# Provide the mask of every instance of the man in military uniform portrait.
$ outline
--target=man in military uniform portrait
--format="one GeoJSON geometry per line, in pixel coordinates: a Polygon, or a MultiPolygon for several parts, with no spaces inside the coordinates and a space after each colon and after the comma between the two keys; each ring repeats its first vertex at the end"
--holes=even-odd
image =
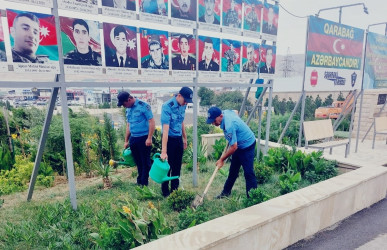
{"type": "Polygon", "coordinates": [[[277,34],[277,29],[274,25],[273,23],[274,19],[274,11],[273,7],[269,7],[267,17],[268,15],[268,19],[267,23],[264,23],[262,28],[262,32],[265,33],[275,35],[277,34]]]}
{"type": "Polygon", "coordinates": [[[215,18],[215,0],[204,0],[204,5],[205,11],[203,15],[199,17],[199,22],[202,22],[210,24],[220,24],[219,20],[215,18]]]}
{"type": "Polygon", "coordinates": [[[264,73],[273,74],[275,73],[275,69],[276,68],[272,67],[273,55],[273,50],[270,46],[266,51],[266,61],[262,67],[260,67],[260,73],[264,73]]]}
{"type": "Polygon", "coordinates": [[[226,16],[224,21],[224,25],[227,26],[235,28],[238,28],[240,23],[240,21],[238,18],[238,14],[236,10],[235,9],[235,0],[231,0],[230,6],[232,7],[228,10],[227,11],[226,16]]]}
{"type": "Polygon", "coordinates": [[[234,66],[239,56],[237,56],[239,55],[235,52],[234,47],[232,43],[230,45],[230,49],[228,50],[224,53],[224,57],[227,61],[227,72],[234,72],[234,66]]]}
{"type": "Polygon", "coordinates": [[[137,68],[138,66],[137,60],[134,59],[128,56],[127,52],[128,44],[128,34],[125,28],[121,25],[115,27],[113,32],[114,36],[112,42],[116,49],[115,53],[110,55],[106,55],[106,66],[111,67],[120,67],[137,68]]]}
{"type": "Polygon", "coordinates": [[[36,52],[39,46],[40,40],[40,25],[39,20],[33,13],[24,12],[19,14],[14,18],[12,27],[10,29],[10,33],[14,40],[14,45],[12,49],[12,55],[14,63],[45,63],[49,61],[48,55],[36,55],[36,52]]]}
{"type": "Polygon", "coordinates": [[[183,34],[179,36],[179,47],[181,54],[177,56],[172,59],[172,69],[175,70],[195,70],[196,66],[196,59],[190,56],[189,55],[190,46],[189,41],[190,43],[190,39],[187,35],[183,34]]]}
{"type": "Polygon", "coordinates": [[[169,63],[163,52],[163,49],[160,42],[160,37],[157,35],[150,35],[148,39],[148,45],[149,53],[150,57],[145,60],[141,65],[142,68],[157,69],[169,69],[169,63]]]}
{"type": "Polygon", "coordinates": [[[247,62],[243,64],[242,71],[243,72],[257,72],[257,68],[258,68],[257,64],[254,60],[254,48],[253,44],[249,43],[247,46],[246,51],[247,49],[247,57],[248,61],[247,62]]]}
{"type": "Polygon", "coordinates": [[[199,62],[199,70],[204,71],[219,71],[219,65],[215,62],[214,62],[212,58],[214,53],[213,42],[211,38],[207,37],[204,41],[204,47],[203,54],[202,58],[203,60],[199,62]]]}
{"type": "Polygon", "coordinates": [[[85,20],[81,19],[74,19],[72,26],[73,31],[73,35],[75,42],[76,48],[68,53],[64,57],[64,64],[78,65],[101,66],[102,64],[101,56],[98,52],[93,51],[89,45],[90,40],[89,27],[85,20]]]}
{"type": "Polygon", "coordinates": [[[246,21],[249,25],[249,30],[253,31],[257,31],[259,24],[257,15],[255,11],[255,4],[252,4],[251,6],[251,10],[246,16],[246,21]]]}
{"type": "Polygon", "coordinates": [[[150,0],[143,0],[141,1],[140,2],[140,12],[159,15],[164,16],[168,16],[168,12],[166,8],[166,6],[164,0],[156,0],[158,1],[150,0]]]}
{"type": "Polygon", "coordinates": [[[191,0],[177,0],[178,4],[178,8],[173,5],[171,5],[171,17],[176,18],[189,20],[196,21],[196,2],[193,4],[191,4],[191,0]]]}

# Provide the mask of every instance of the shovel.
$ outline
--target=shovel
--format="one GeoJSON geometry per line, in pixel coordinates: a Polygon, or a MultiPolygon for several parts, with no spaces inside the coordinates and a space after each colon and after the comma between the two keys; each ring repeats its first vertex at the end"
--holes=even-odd
{"type": "Polygon", "coordinates": [[[196,208],[203,203],[204,197],[208,191],[211,185],[218,170],[218,167],[215,167],[215,169],[205,189],[202,195],[196,195],[196,196],[194,200],[191,205],[191,208],[195,209],[196,208]]]}

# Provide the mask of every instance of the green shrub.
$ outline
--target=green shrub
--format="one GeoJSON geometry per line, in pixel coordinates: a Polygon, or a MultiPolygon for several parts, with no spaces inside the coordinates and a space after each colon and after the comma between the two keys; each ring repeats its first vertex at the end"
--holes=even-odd
{"type": "Polygon", "coordinates": [[[186,190],[178,189],[176,190],[174,190],[167,199],[168,203],[168,204],[173,210],[177,211],[181,211],[187,207],[190,206],[191,203],[195,197],[195,194],[192,192],[186,190]]]}
{"type": "Polygon", "coordinates": [[[154,199],[158,197],[158,196],[155,191],[147,186],[141,186],[143,187],[137,186],[135,188],[140,199],[146,200],[147,199],[154,199]]]}
{"type": "Polygon", "coordinates": [[[287,171],[287,172],[279,176],[280,183],[279,181],[281,191],[279,192],[282,194],[286,194],[294,191],[298,189],[298,184],[301,180],[301,174],[298,172],[294,174],[294,171],[290,170],[287,171]]]}
{"type": "Polygon", "coordinates": [[[0,172],[0,194],[9,194],[15,192],[21,191],[27,188],[27,183],[29,182],[32,172],[34,164],[33,162],[30,162],[28,158],[24,158],[21,156],[15,156],[15,164],[12,170],[4,170],[0,172]]]}
{"type": "Polygon", "coordinates": [[[315,183],[337,176],[338,172],[337,168],[336,167],[336,163],[333,161],[328,161],[324,159],[319,159],[317,160],[313,159],[312,164],[313,168],[305,172],[305,179],[311,182],[311,183],[315,183]]]}
{"type": "Polygon", "coordinates": [[[52,187],[54,183],[54,176],[48,176],[38,175],[37,178],[37,185],[39,185],[47,187],[52,187]]]}
{"type": "Polygon", "coordinates": [[[226,145],[227,145],[225,137],[215,141],[215,144],[213,146],[212,158],[215,160],[218,160],[222,154],[224,149],[225,149],[226,145]]]}
{"type": "Polygon", "coordinates": [[[203,223],[209,220],[209,213],[201,206],[200,206],[195,210],[191,209],[193,208],[188,207],[179,213],[178,229],[181,230],[203,223]]]}
{"type": "Polygon", "coordinates": [[[247,207],[255,205],[268,200],[271,199],[271,195],[270,197],[262,188],[258,188],[254,189],[251,189],[249,192],[249,198],[244,198],[243,201],[244,206],[247,207]]]}
{"type": "Polygon", "coordinates": [[[264,162],[255,162],[254,165],[254,170],[257,180],[259,184],[262,184],[270,180],[270,179],[274,172],[273,169],[265,165],[264,162]]]}

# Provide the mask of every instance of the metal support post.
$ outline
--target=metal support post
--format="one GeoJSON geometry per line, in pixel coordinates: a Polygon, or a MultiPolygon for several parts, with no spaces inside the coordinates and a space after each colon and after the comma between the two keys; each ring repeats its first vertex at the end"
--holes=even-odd
{"type": "Polygon", "coordinates": [[[261,135],[262,124],[261,126],[262,120],[262,103],[261,103],[258,108],[258,135],[257,152],[257,161],[261,160],[260,159],[261,143],[260,145],[261,135]]]}
{"type": "Polygon", "coordinates": [[[70,201],[74,210],[78,209],[77,208],[76,194],[75,183],[75,179],[72,149],[71,137],[69,121],[69,115],[67,99],[66,88],[62,86],[61,91],[61,97],[62,113],[63,127],[65,144],[66,158],[67,168],[68,180],[70,195],[70,201]]]}
{"type": "MultiPolygon", "coordinates": [[[[363,143],[365,139],[368,134],[373,127],[374,126],[374,122],[372,122],[372,123],[368,129],[362,140],[363,143]]],[[[379,116],[383,111],[387,103],[387,100],[383,105],[379,112],[378,112],[377,116],[379,116]]]]}
{"type": "MultiPolygon", "coordinates": [[[[199,107],[198,98],[198,72],[199,58],[197,58],[196,63],[196,77],[194,78],[193,97],[193,173],[192,171],[193,177],[192,175],[193,181],[193,186],[196,187],[198,186],[198,167],[197,169],[198,163],[198,149],[198,135],[197,131],[198,115],[198,105],[199,107]]],[[[199,45],[198,32],[197,28],[193,30],[195,38],[196,38],[196,54],[199,55],[199,45]]]]}
{"type": "Polygon", "coordinates": [[[264,96],[266,92],[268,87],[264,87],[264,88],[260,96],[256,102],[256,103],[251,112],[248,118],[247,119],[246,124],[250,124],[249,123],[251,120],[253,115],[257,109],[258,106],[261,101],[262,103],[263,97],[264,96]]]}
{"type": "Polygon", "coordinates": [[[287,130],[294,115],[299,106],[299,104],[300,104],[303,97],[303,93],[302,93],[293,110],[283,130],[281,134],[277,143],[281,144],[282,142],[282,140],[287,130]]]}
{"type": "MultiPolygon", "coordinates": [[[[264,155],[266,155],[268,150],[268,146],[270,131],[271,114],[272,102],[272,98],[273,86],[272,84],[269,88],[269,97],[268,108],[266,118],[266,139],[265,144],[264,155]]],[[[271,82],[274,80],[270,80],[271,82]]]]}
{"type": "Polygon", "coordinates": [[[303,89],[302,96],[302,104],[301,108],[300,123],[299,132],[298,143],[298,147],[301,147],[301,143],[303,130],[303,126],[305,110],[305,104],[306,94],[304,90],[303,89]]]}
{"type": "Polygon", "coordinates": [[[59,89],[60,88],[56,87],[52,89],[52,94],[50,99],[48,108],[43,126],[43,127],[38,147],[37,155],[36,156],[33,171],[31,175],[29,187],[28,192],[27,201],[30,201],[32,197],[36,180],[38,174],[41,161],[46,142],[46,140],[48,136],[48,132],[49,128],[52,118],[56,100],[58,95],[58,91],[59,89]]]}
{"type": "MultiPolygon", "coordinates": [[[[243,112],[244,114],[245,106],[248,98],[249,92],[250,94],[251,87],[248,87],[246,91],[244,99],[243,99],[241,107],[239,113],[239,117],[243,117],[243,112]]],[[[250,84],[253,84],[253,79],[251,79],[250,82],[250,84]]]]}
{"type": "Polygon", "coordinates": [[[357,92],[358,91],[354,90],[354,98],[355,98],[353,103],[352,104],[351,120],[350,124],[349,133],[349,143],[347,148],[345,149],[347,150],[346,155],[349,155],[350,153],[351,142],[352,136],[353,126],[354,118],[354,114],[357,101],[358,97],[359,97],[360,93],[357,95],[356,96],[357,92]]]}
{"type": "Polygon", "coordinates": [[[362,88],[360,95],[361,95],[360,102],[359,112],[358,121],[357,133],[356,138],[356,142],[355,153],[357,153],[358,149],[359,136],[360,128],[361,118],[362,112],[363,98],[364,94],[364,90],[362,88]]]}

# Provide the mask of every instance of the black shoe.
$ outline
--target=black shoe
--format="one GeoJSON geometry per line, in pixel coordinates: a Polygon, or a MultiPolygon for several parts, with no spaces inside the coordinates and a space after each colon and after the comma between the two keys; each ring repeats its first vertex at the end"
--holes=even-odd
{"type": "Polygon", "coordinates": [[[221,192],[223,193],[221,193],[214,198],[218,199],[222,199],[227,197],[231,195],[229,194],[228,194],[221,192]]]}

